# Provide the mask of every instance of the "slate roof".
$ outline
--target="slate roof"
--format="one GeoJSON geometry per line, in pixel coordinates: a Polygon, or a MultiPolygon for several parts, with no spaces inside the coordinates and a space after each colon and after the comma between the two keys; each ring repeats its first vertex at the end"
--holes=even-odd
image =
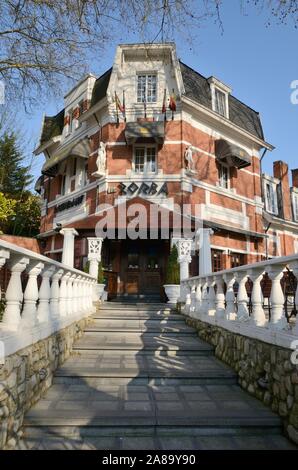
{"type": "Polygon", "coordinates": [[[63,129],[64,123],[64,109],[54,116],[45,116],[40,140],[40,144],[44,144],[43,143],[48,141],[52,138],[56,136],[61,135],[63,129]]]}
{"type": "MultiPolygon", "coordinates": [[[[259,113],[243,103],[232,95],[229,95],[229,120],[236,125],[264,141],[264,136],[260,119],[259,113]]],[[[210,86],[206,77],[205,77],[180,61],[181,71],[185,89],[185,95],[207,108],[212,110],[212,103],[210,86]]],[[[64,109],[54,116],[45,116],[41,139],[41,144],[62,133],[64,122],[64,109]]],[[[102,75],[96,79],[92,93],[91,102],[91,107],[105,97],[112,71],[112,67],[102,75]]]]}
{"type": "Polygon", "coordinates": [[[108,69],[103,75],[96,79],[92,93],[91,102],[91,106],[95,105],[98,102],[105,97],[107,90],[110,78],[112,72],[112,68],[108,69]]]}
{"type": "MultiPolygon", "coordinates": [[[[229,120],[236,125],[264,141],[264,136],[259,114],[251,108],[243,103],[232,95],[229,95],[229,120]]],[[[181,71],[185,89],[185,95],[202,105],[212,110],[212,102],[210,86],[206,77],[203,76],[182,62],[180,60],[181,71]]]]}

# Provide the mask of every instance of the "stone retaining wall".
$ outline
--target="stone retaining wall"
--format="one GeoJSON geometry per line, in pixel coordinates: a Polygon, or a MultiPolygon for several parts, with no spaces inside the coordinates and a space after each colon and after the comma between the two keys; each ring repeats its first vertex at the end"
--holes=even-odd
{"type": "Polygon", "coordinates": [[[51,336],[23,349],[12,355],[7,357],[4,365],[0,366],[0,449],[14,449],[22,434],[21,428],[24,416],[28,409],[40,399],[47,389],[51,386],[54,372],[67,358],[71,352],[74,341],[81,336],[85,327],[90,321],[87,317],[57,332],[51,336]]]}
{"type": "Polygon", "coordinates": [[[187,317],[186,323],[196,329],[199,337],[215,346],[215,356],[230,366],[238,373],[239,383],[243,389],[263,402],[282,417],[285,431],[289,438],[298,444],[298,366],[291,363],[291,355],[293,351],[263,342],[259,340],[239,335],[229,331],[221,327],[208,324],[199,320],[187,317]]]}

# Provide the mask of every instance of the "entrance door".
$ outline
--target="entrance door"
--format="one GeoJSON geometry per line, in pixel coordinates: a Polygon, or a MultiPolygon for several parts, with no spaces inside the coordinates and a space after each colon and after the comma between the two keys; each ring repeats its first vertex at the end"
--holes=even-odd
{"type": "Polygon", "coordinates": [[[143,296],[159,296],[161,293],[162,275],[164,267],[164,258],[165,252],[164,243],[158,240],[148,241],[137,240],[135,241],[123,241],[122,260],[122,276],[124,287],[124,292],[126,295],[143,296]]]}

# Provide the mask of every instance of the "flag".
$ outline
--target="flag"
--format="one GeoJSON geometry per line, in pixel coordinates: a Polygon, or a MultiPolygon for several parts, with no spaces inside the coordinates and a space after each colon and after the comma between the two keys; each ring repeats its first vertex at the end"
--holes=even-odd
{"type": "Polygon", "coordinates": [[[166,112],[166,89],[164,89],[164,94],[162,108],[162,113],[165,114],[166,112]]]}
{"type": "Polygon", "coordinates": [[[174,92],[174,90],[173,88],[171,95],[170,94],[169,108],[172,112],[176,111],[176,96],[174,92]]]}

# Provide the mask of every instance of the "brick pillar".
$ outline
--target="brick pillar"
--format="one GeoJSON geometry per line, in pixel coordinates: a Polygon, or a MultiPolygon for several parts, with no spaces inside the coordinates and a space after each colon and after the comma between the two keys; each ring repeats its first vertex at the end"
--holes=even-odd
{"type": "Polygon", "coordinates": [[[230,256],[228,251],[224,251],[221,256],[222,256],[222,270],[229,269],[231,268],[231,261],[230,256]]]}
{"type": "Polygon", "coordinates": [[[276,161],[273,165],[274,173],[274,177],[280,180],[281,184],[281,193],[284,219],[288,220],[292,220],[291,202],[289,182],[288,169],[288,165],[284,162],[280,161],[276,161]]]}

